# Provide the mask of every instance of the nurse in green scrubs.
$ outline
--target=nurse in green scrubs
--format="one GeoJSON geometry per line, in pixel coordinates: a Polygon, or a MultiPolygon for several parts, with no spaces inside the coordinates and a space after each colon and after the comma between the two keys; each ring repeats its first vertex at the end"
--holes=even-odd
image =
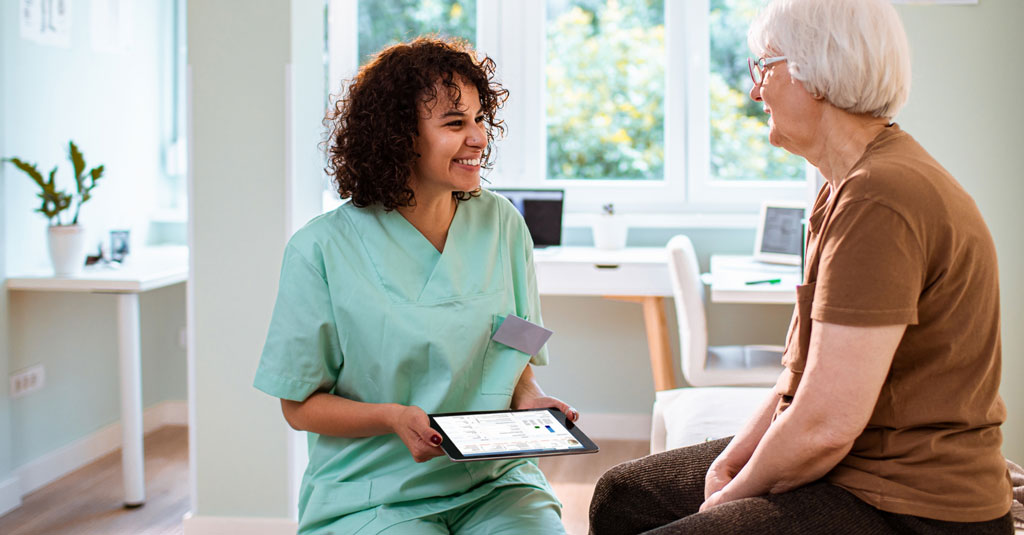
{"type": "Polygon", "coordinates": [[[480,188],[480,169],[489,162],[491,141],[502,126],[495,116],[508,94],[495,80],[492,60],[481,60],[462,42],[419,39],[387,48],[360,71],[330,117],[329,169],[345,205],[312,220],[292,237],[285,250],[278,296],[255,381],[256,388],[281,399],[283,414],[293,428],[308,431],[309,460],[299,497],[299,533],[376,534],[490,533],[525,534],[563,533],[560,504],[536,464],[525,459],[452,463],[439,448],[441,438],[429,425],[427,413],[556,407],[575,420],[579,414],[562,401],[545,395],[535,380],[531,365],[547,364],[546,348],[531,356],[490,339],[506,316],[513,314],[540,325],[541,317],[532,256],[532,242],[521,216],[507,200],[480,188]]]}

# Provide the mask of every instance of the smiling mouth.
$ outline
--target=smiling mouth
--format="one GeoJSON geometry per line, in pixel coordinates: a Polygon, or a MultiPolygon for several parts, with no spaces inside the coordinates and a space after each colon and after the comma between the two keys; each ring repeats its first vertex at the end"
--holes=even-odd
{"type": "Polygon", "coordinates": [[[454,161],[459,164],[463,165],[477,167],[475,166],[480,166],[482,162],[482,158],[477,158],[473,159],[455,159],[454,161]]]}

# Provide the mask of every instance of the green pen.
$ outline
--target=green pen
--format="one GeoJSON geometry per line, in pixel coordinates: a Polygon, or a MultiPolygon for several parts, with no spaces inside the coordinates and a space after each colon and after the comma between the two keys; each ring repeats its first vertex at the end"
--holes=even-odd
{"type": "Polygon", "coordinates": [[[749,281],[745,282],[746,285],[767,284],[777,284],[781,283],[781,279],[765,279],[763,280],[759,280],[749,281]]]}

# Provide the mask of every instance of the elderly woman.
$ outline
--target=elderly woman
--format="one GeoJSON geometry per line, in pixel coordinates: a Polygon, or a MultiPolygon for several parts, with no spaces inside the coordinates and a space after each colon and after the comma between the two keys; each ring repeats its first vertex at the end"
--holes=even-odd
{"type": "Polygon", "coordinates": [[[454,463],[442,455],[440,434],[429,426],[428,413],[557,407],[575,421],[579,415],[565,403],[545,395],[535,381],[531,364],[546,364],[546,349],[533,356],[490,339],[509,314],[541,323],[529,232],[515,208],[505,199],[480,188],[480,170],[491,158],[489,142],[502,125],[495,115],[508,94],[494,79],[494,63],[459,42],[425,38],[388,47],[361,69],[330,119],[329,168],[341,197],[352,201],[315,219],[294,234],[285,250],[278,295],[254,386],[280,399],[284,417],[293,428],[309,432],[309,462],[299,495],[299,534],[564,533],[560,519],[561,507],[537,465],[524,459],[454,463]]]}
{"type": "Polygon", "coordinates": [[[1010,483],[1000,447],[1005,408],[998,394],[1001,362],[998,278],[994,245],[977,206],[956,180],[892,119],[907,99],[910,81],[908,43],[897,14],[887,0],[774,0],[758,15],[747,39],[758,60],[749,64],[755,84],[749,95],[769,113],[770,142],[810,161],[826,179],[810,215],[806,268],[783,359],[785,370],[767,400],[735,437],[671,451],[615,467],[598,482],[591,508],[591,533],[1012,533],[1010,483]]]}

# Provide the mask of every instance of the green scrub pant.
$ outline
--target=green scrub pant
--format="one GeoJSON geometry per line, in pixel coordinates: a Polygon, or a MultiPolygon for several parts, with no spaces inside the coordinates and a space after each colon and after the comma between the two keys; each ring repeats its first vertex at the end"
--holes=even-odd
{"type": "Polygon", "coordinates": [[[456,535],[470,534],[513,535],[531,534],[544,535],[564,535],[565,531],[561,521],[561,508],[557,499],[548,492],[532,486],[501,486],[478,500],[443,512],[390,525],[386,525],[377,518],[360,529],[356,535],[405,535],[412,534],[421,535],[447,534],[456,535]]]}

